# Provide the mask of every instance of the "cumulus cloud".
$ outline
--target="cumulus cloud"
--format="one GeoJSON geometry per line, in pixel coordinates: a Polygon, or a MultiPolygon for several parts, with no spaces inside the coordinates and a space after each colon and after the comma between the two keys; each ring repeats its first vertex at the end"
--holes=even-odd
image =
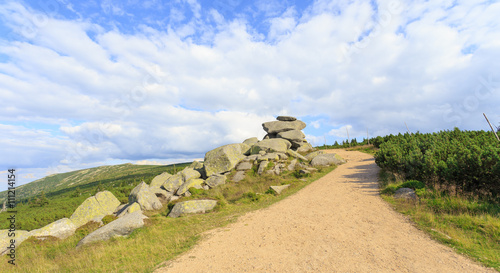
{"type": "Polygon", "coordinates": [[[85,10],[76,3],[70,6],[82,16],[67,19],[52,8],[49,12],[16,2],[0,4],[1,26],[10,32],[0,42],[0,126],[7,133],[0,136],[0,142],[8,155],[1,165],[16,164],[25,168],[48,168],[64,170],[115,160],[127,160],[138,162],[202,158],[205,152],[220,145],[242,141],[247,137],[265,135],[260,124],[280,114],[287,114],[299,117],[312,117],[305,131],[309,140],[317,145],[346,138],[345,128],[349,129],[351,137],[364,138],[367,129],[372,136],[406,131],[405,121],[412,131],[429,132],[459,126],[464,129],[486,129],[481,113],[495,115],[499,101],[500,78],[497,60],[500,56],[500,27],[496,24],[500,3],[481,2],[453,3],[449,1],[407,2],[390,0],[337,2],[318,0],[305,7],[274,1],[258,1],[254,3],[232,2],[225,6],[189,0],[166,6],[151,2],[133,9],[124,4],[103,3],[105,22],[92,15],[85,16],[85,10]],[[110,14],[136,22],[143,9],[156,8],[161,11],[134,25],[126,25],[126,20],[112,18],[110,14]],[[56,126],[51,130],[36,127],[56,126]],[[319,122],[314,116],[326,117],[319,122]]]}

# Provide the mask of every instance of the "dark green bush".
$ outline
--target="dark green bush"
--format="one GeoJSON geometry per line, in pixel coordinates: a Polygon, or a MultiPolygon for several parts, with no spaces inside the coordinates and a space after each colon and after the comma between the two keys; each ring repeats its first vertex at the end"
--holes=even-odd
{"type": "Polygon", "coordinates": [[[410,180],[405,182],[399,186],[398,185],[398,189],[401,188],[410,188],[414,190],[419,189],[425,188],[425,184],[417,180],[410,180]]]}

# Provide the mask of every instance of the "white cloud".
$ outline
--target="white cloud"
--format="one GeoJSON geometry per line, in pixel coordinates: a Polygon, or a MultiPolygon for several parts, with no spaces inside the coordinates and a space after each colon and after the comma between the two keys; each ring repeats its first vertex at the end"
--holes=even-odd
{"type": "MultiPolygon", "coordinates": [[[[262,122],[273,120],[275,115],[320,116],[332,122],[313,121],[306,130],[307,138],[319,145],[323,144],[325,136],[346,139],[345,125],[352,137],[363,138],[368,128],[371,136],[405,131],[404,122],[414,131],[431,131],[459,126],[465,129],[484,129],[481,112],[496,113],[500,85],[499,64],[493,61],[500,58],[500,26],[496,24],[500,3],[459,3],[452,7],[446,2],[408,2],[378,1],[378,12],[366,1],[339,2],[316,1],[304,11],[275,2],[259,2],[258,10],[265,15],[266,33],[262,33],[262,26],[251,25],[254,13],[225,18],[221,12],[194,1],[187,1],[192,17],[174,5],[168,12],[170,25],[159,27],[144,25],[134,27],[135,32],[124,33],[115,28],[106,28],[88,18],[71,20],[50,16],[34,21],[41,13],[14,2],[0,5],[0,12],[5,23],[20,39],[0,40],[0,54],[9,57],[0,63],[0,124],[18,124],[0,126],[7,132],[0,139],[12,163],[29,168],[42,166],[63,170],[109,160],[156,161],[202,157],[205,152],[220,145],[242,141],[251,136],[263,137],[262,122]],[[31,129],[29,123],[59,124],[60,130],[31,129]]],[[[110,7],[112,13],[128,12],[123,6],[110,7]]]]}

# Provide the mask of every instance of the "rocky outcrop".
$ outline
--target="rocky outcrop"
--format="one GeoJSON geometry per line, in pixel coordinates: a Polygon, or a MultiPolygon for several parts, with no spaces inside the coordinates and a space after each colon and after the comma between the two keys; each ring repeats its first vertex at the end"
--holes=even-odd
{"type": "Polygon", "coordinates": [[[308,154],[304,156],[308,161],[310,161],[315,157],[322,154],[326,154],[325,153],[324,151],[313,151],[315,152],[308,153],[308,154]]]}
{"type": "Polygon", "coordinates": [[[239,144],[228,144],[212,150],[206,153],[204,160],[204,164],[207,177],[209,177],[214,174],[221,174],[229,171],[235,167],[245,156],[245,154],[250,150],[250,146],[246,144],[241,143],[239,144]]]}
{"type": "Polygon", "coordinates": [[[29,236],[38,237],[46,237],[50,236],[55,237],[60,239],[64,239],[74,234],[77,227],[75,225],[71,220],[67,218],[63,218],[45,226],[41,228],[30,231],[29,236]]]}
{"type": "Polygon", "coordinates": [[[216,200],[190,200],[188,201],[180,202],[176,204],[175,205],[172,210],[169,214],[168,216],[174,218],[178,217],[184,214],[197,213],[204,213],[207,211],[211,210],[216,206],[217,202],[216,200]]]}
{"type": "Polygon", "coordinates": [[[344,164],[345,160],[340,157],[339,155],[332,153],[330,154],[321,154],[316,156],[311,160],[311,164],[313,167],[322,166],[327,166],[335,164],[336,165],[344,164]]]}
{"type": "Polygon", "coordinates": [[[111,215],[116,209],[120,204],[119,200],[109,191],[103,191],[96,194],[96,195],[88,198],[81,204],[69,218],[77,228],[83,225],[92,220],[101,219],[107,215],[111,215]]]}
{"type": "Polygon", "coordinates": [[[127,236],[136,229],[144,226],[144,221],[147,217],[143,215],[141,211],[135,211],[124,216],[118,219],[113,221],[89,234],[80,241],[77,245],[77,247],[93,242],[98,241],[108,240],[115,237],[120,237],[127,236]]]}
{"type": "Polygon", "coordinates": [[[191,168],[185,168],[185,169],[181,171],[181,173],[185,182],[191,179],[194,179],[202,177],[200,172],[195,170],[191,168]]]}
{"type": "Polygon", "coordinates": [[[287,154],[292,157],[305,161],[309,161],[308,159],[295,151],[289,149],[288,151],[287,149],[287,154]]]}
{"type": "Polygon", "coordinates": [[[129,204],[136,202],[138,203],[142,210],[157,210],[162,208],[162,205],[156,194],[151,191],[149,187],[145,182],[142,182],[134,188],[131,192],[129,196],[129,204]]]}

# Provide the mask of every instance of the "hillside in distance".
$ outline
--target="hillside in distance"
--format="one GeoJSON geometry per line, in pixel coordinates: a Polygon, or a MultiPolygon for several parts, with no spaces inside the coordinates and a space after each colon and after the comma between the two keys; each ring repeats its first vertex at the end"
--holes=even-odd
{"type": "MultiPolygon", "coordinates": [[[[83,189],[93,187],[100,183],[103,186],[110,182],[136,180],[151,180],[153,177],[166,171],[172,172],[177,168],[181,168],[189,163],[184,163],[169,165],[136,165],[129,163],[119,165],[103,166],[57,174],[50,175],[35,181],[16,187],[16,201],[18,202],[35,197],[43,192],[48,196],[52,196],[67,192],[71,192],[77,188],[83,189]]],[[[7,196],[7,191],[0,192],[0,202],[3,203],[7,196]]]]}

